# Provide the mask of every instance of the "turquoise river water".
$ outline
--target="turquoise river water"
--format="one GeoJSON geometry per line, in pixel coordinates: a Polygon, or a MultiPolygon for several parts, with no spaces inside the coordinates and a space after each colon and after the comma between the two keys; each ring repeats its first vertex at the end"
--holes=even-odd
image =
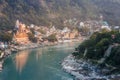
{"type": "Polygon", "coordinates": [[[74,48],[78,46],[78,43],[67,43],[63,44],[60,44],[53,46],[46,47],[34,49],[26,50],[19,52],[16,54],[12,55],[5,60],[4,62],[4,66],[3,70],[0,74],[0,80],[73,80],[73,77],[68,74],[69,73],[64,72],[62,68],[61,63],[64,59],[66,57],[74,51],[74,48]]]}

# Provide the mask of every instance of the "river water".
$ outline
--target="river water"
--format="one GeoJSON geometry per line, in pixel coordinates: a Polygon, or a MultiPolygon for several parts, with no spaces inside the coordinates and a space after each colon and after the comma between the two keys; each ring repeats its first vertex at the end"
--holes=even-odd
{"type": "Polygon", "coordinates": [[[3,70],[0,74],[0,80],[73,80],[73,77],[68,74],[69,73],[64,72],[62,68],[61,63],[65,57],[66,57],[74,51],[74,48],[78,46],[78,43],[64,43],[66,44],[61,44],[53,46],[46,47],[34,49],[29,50],[25,50],[17,53],[17,54],[12,55],[5,60],[4,62],[4,66],[3,70]]]}

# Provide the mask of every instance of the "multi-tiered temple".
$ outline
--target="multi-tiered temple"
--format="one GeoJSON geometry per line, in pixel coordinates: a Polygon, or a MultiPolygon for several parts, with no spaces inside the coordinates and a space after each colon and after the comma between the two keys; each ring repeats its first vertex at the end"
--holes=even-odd
{"type": "Polygon", "coordinates": [[[13,39],[14,41],[20,44],[25,44],[30,42],[29,39],[28,34],[26,34],[30,31],[29,28],[27,28],[25,24],[22,23],[18,20],[17,19],[15,26],[15,31],[13,39]]]}

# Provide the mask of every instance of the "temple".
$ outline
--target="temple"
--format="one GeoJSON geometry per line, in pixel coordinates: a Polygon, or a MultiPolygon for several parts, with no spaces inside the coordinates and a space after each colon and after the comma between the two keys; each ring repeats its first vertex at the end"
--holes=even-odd
{"type": "Polygon", "coordinates": [[[25,44],[30,42],[29,39],[28,34],[26,34],[30,31],[29,28],[27,28],[25,24],[21,23],[18,19],[16,22],[15,29],[14,37],[13,38],[14,42],[21,44],[25,44]]]}

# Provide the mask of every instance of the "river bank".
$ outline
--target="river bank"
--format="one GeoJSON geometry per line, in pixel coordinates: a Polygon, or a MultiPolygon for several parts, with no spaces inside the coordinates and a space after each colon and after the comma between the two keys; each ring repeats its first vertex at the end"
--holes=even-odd
{"type": "Polygon", "coordinates": [[[10,46],[10,50],[14,52],[20,51],[28,49],[32,49],[42,47],[49,46],[53,46],[54,45],[67,43],[74,42],[80,42],[84,40],[85,39],[80,40],[82,39],[74,39],[72,40],[59,42],[54,42],[40,43],[33,43],[21,45],[16,45],[18,46],[12,45],[10,46]]]}
{"type": "Polygon", "coordinates": [[[69,55],[69,56],[65,58],[62,64],[63,68],[64,71],[70,74],[75,77],[75,80],[120,80],[120,74],[115,74],[107,75],[105,74],[110,71],[109,70],[108,68],[100,68],[96,65],[92,64],[90,61],[82,60],[84,59],[79,59],[79,60],[74,57],[73,55],[69,55]]]}
{"type": "Polygon", "coordinates": [[[53,43],[43,44],[33,43],[29,43],[31,44],[18,45],[14,46],[16,45],[10,45],[8,49],[5,49],[1,51],[0,60],[0,72],[2,72],[4,61],[6,58],[13,54],[16,54],[17,52],[25,50],[30,49],[38,48],[48,46],[56,45],[59,43],[53,43]]]}
{"type": "Polygon", "coordinates": [[[75,48],[76,47],[77,47],[79,43],[80,45],[80,42],[72,42],[72,43],[56,44],[58,45],[37,48],[33,49],[29,49],[17,52],[17,53],[11,55],[5,59],[3,65],[3,69],[1,73],[0,71],[0,80],[39,80],[37,79],[46,80],[74,80],[72,76],[62,70],[62,67],[60,63],[62,62],[64,58],[68,56],[75,48]]]}
{"type": "MultiPolygon", "coordinates": [[[[10,45],[9,48],[2,50],[0,57],[0,70],[1,72],[3,67],[2,64],[3,64],[5,59],[9,56],[14,53],[16,53],[23,50],[30,49],[38,48],[47,46],[51,46],[59,44],[70,43],[70,42],[66,42],[62,41],[64,42],[51,42],[39,44],[38,43],[34,43],[19,45],[10,45]]],[[[80,41],[80,42],[84,40],[73,40],[73,41],[71,39],[71,42],[78,42],[80,41]]]]}
{"type": "Polygon", "coordinates": [[[13,45],[13,44],[9,46],[9,47],[5,49],[1,49],[0,52],[1,53],[0,56],[0,73],[2,71],[3,67],[4,60],[9,56],[13,54],[14,53],[16,53],[23,50],[30,49],[38,48],[47,46],[51,46],[57,44],[57,43],[41,44],[35,43],[29,43],[31,44],[17,45],[13,45]]]}
{"type": "Polygon", "coordinates": [[[0,58],[3,58],[8,57],[6,56],[13,54],[11,53],[15,53],[23,50],[30,49],[38,48],[42,47],[56,45],[60,43],[58,43],[54,42],[56,43],[51,43],[43,44],[33,43],[21,45],[9,45],[11,46],[7,49],[3,50],[4,54],[3,55],[2,53],[0,58]]]}

